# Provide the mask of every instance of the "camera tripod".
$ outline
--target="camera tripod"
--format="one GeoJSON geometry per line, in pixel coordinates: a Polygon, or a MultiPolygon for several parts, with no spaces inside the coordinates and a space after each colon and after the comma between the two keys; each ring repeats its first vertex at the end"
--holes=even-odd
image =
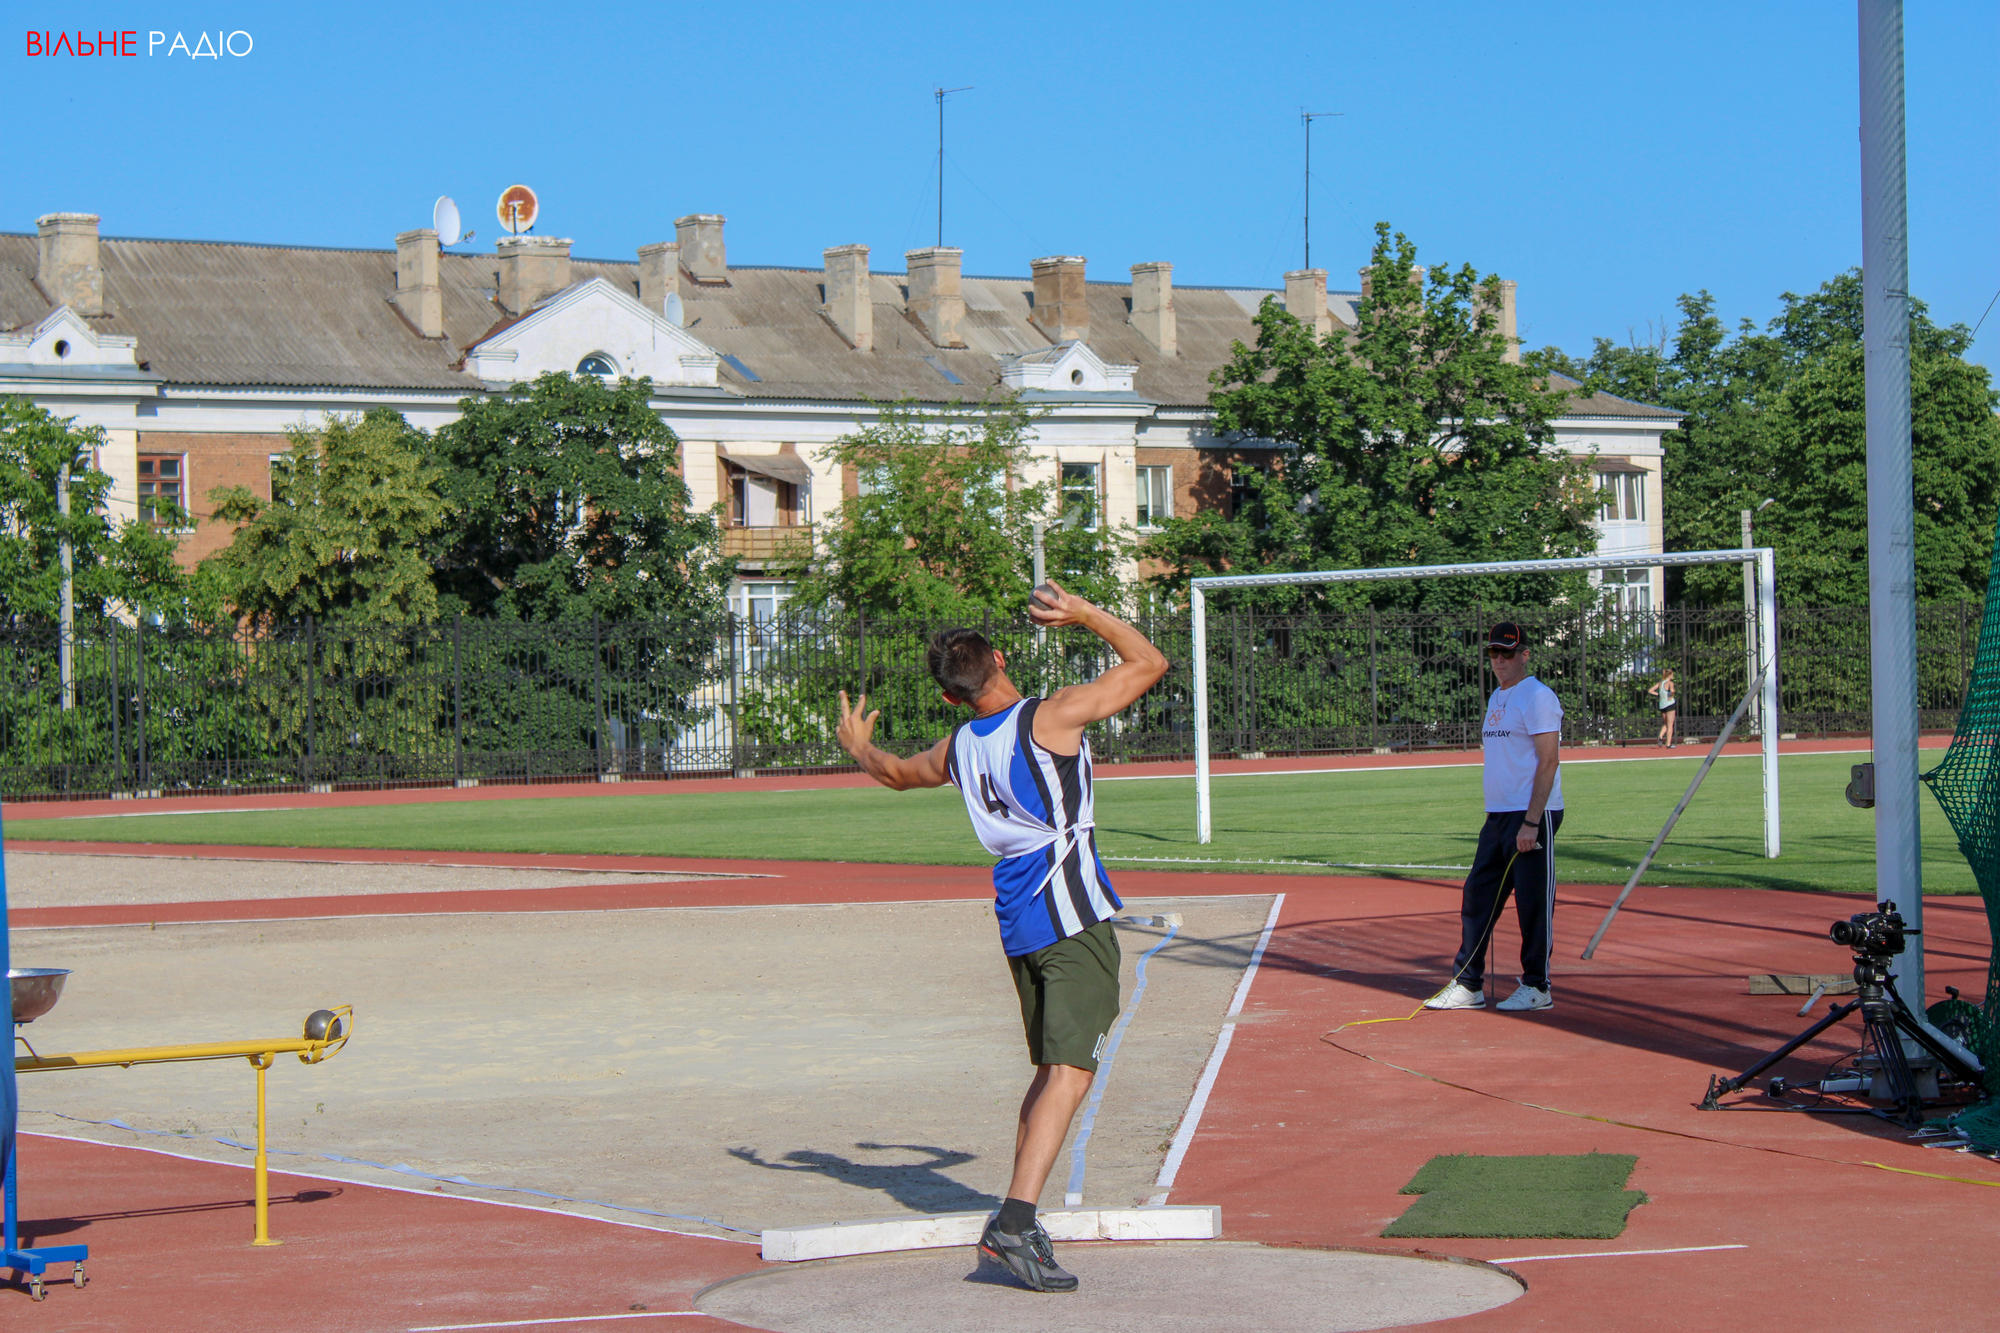
{"type": "MultiPolygon", "coordinates": [[[[1901,1038],[1906,1034],[1954,1076],[1977,1087],[1981,1081],[1981,1073],[1933,1035],[1911,1011],[1896,990],[1888,971],[1889,954],[1855,951],[1853,975],[1858,990],[1854,1000],[1832,1007],[1824,1017],[1737,1076],[1725,1079],[1712,1075],[1700,1110],[1721,1109],[1718,1098],[1736,1091],[1857,1010],[1861,1012],[1867,1044],[1877,1053],[1896,1110],[1874,1112],[1912,1129],[1921,1123],[1922,1097],[1901,1038]]],[[[1783,1084],[1774,1079],[1772,1096],[1782,1095],[1783,1084]]]]}

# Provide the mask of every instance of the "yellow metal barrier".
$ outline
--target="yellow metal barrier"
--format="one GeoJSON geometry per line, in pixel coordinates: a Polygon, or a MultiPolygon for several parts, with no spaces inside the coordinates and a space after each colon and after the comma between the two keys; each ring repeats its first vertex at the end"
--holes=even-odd
{"type": "Polygon", "coordinates": [[[255,1228],[252,1245],[267,1246],[282,1244],[268,1236],[268,1162],[266,1142],[266,1073],[279,1054],[295,1053],[304,1064],[316,1064],[330,1057],[345,1045],[352,1031],[352,1005],[342,1005],[330,1010],[318,1010],[307,1018],[302,1037],[261,1041],[221,1042],[80,1052],[71,1054],[16,1056],[16,1072],[90,1068],[245,1058],[256,1071],[256,1147],[254,1160],[255,1228]]]}

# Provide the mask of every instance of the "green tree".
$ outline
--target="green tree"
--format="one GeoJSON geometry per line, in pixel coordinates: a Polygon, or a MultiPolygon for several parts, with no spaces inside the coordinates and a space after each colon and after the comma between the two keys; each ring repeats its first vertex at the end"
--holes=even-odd
{"type": "MultiPolygon", "coordinates": [[[[1756,540],[1776,548],[1780,599],[1794,604],[1859,605],[1867,602],[1865,384],[1861,281],[1851,270],[1804,296],[1785,292],[1780,312],[1762,332],[1746,319],[1730,334],[1707,291],[1679,298],[1680,325],[1661,347],[1620,348],[1600,338],[1589,358],[1577,363],[1550,352],[1543,363],[1581,375],[1592,386],[1682,411],[1682,424],[1664,438],[1666,549],[1726,549],[1741,543],[1740,511],[1776,499],[1757,519],[1756,540]]],[[[1982,596],[2000,492],[2000,431],[1989,373],[1964,359],[1971,335],[1963,326],[1938,327],[1915,300],[1911,316],[1912,432],[1918,597],[1928,600],[1977,599],[1982,596]]],[[[1736,605],[1741,597],[1740,573],[1729,567],[1669,571],[1669,599],[1701,605],[1736,605]]]]}
{"type": "Polygon", "coordinates": [[[904,402],[882,408],[878,421],[834,442],[829,454],[858,481],[858,492],[817,528],[817,555],[800,549],[789,572],[800,580],[795,600],[802,608],[835,606],[872,615],[899,615],[940,624],[993,613],[1014,616],[1024,611],[1031,585],[1035,525],[1049,523],[1044,539],[1047,572],[1070,589],[1099,603],[1120,604],[1118,565],[1130,547],[1124,536],[1084,505],[1051,522],[1057,486],[1021,481],[1034,460],[1028,439],[1038,415],[1017,401],[1000,400],[969,409],[931,409],[904,402]]]}
{"type": "MultiPolygon", "coordinates": [[[[1236,345],[1231,360],[1214,374],[1215,428],[1226,437],[1280,445],[1270,467],[1247,469],[1248,501],[1237,514],[1172,520],[1142,550],[1166,565],[1165,582],[1177,588],[1194,575],[1211,572],[1271,572],[1556,557],[1592,550],[1582,464],[1554,449],[1552,424],[1570,397],[1533,366],[1510,361],[1497,324],[1499,282],[1468,267],[1435,269],[1420,283],[1413,244],[1380,223],[1356,328],[1317,336],[1270,297],[1258,311],[1256,346],[1236,345]]],[[[1323,602],[1439,607],[1507,596],[1536,602],[1582,591],[1580,579],[1382,583],[1363,590],[1277,589],[1263,600],[1274,607],[1323,602]]]]}
{"type": "Polygon", "coordinates": [[[733,564],[720,556],[720,527],[714,514],[691,512],[689,488],[677,471],[678,441],[650,404],[651,381],[626,379],[609,386],[596,376],[550,373],[503,395],[462,401],[462,415],[433,435],[435,455],[445,469],[442,488],[452,513],[436,544],[439,587],[451,605],[483,617],[537,621],[599,619],[607,622],[715,615],[722,609],[733,564]]]}
{"type": "Polygon", "coordinates": [[[79,619],[96,618],[118,609],[178,622],[200,613],[190,602],[190,584],[175,559],[176,531],[187,524],[186,514],[166,503],[136,520],[113,522],[103,508],[113,480],[92,463],[105,438],[98,427],[77,427],[73,418],[59,418],[22,398],[0,399],[0,618],[11,624],[53,625],[60,619],[62,578],[61,548],[65,538],[70,546],[74,608],[79,619]],[[63,515],[60,493],[67,468],[69,513],[63,515]]]}
{"type": "Polygon", "coordinates": [[[442,470],[425,462],[426,438],[394,410],[376,407],[358,419],[331,418],[320,431],[290,431],[292,446],[273,466],[273,497],[268,503],[241,486],[210,491],[218,521],[241,523],[230,545],[205,560],[200,571],[235,614],[265,627],[308,617],[380,624],[425,623],[438,615],[438,596],[425,546],[446,522],[449,510],[439,490],[442,470]]]}

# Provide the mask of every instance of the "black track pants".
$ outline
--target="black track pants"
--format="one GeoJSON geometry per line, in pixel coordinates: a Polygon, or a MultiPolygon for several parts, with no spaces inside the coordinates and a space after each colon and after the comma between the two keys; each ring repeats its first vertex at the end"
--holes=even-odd
{"type": "Polygon", "coordinates": [[[1517,834],[1526,812],[1489,812],[1481,831],[1475,858],[1464,885],[1461,912],[1461,944],[1455,960],[1455,976],[1465,987],[1483,991],[1487,949],[1508,891],[1512,891],[1521,933],[1521,982],[1548,991],[1555,895],[1554,843],[1564,812],[1555,809],[1542,815],[1538,849],[1515,856],[1517,834]]]}

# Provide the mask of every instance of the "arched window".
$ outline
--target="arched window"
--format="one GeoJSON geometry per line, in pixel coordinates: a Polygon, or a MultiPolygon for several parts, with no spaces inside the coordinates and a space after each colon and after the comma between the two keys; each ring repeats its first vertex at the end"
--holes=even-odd
{"type": "Polygon", "coordinates": [[[618,374],[616,363],[608,356],[602,353],[591,353],[582,358],[576,368],[577,374],[587,374],[608,377],[618,374]]]}

